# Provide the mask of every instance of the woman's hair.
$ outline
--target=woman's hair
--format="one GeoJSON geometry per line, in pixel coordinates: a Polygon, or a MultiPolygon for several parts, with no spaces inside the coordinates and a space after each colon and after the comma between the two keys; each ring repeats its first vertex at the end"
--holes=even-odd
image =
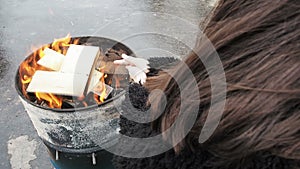
{"type": "MultiPolygon", "coordinates": [[[[227,86],[226,103],[220,123],[210,138],[200,146],[215,156],[225,161],[236,161],[247,158],[256,153],[265,152],[288,159],[300,160],[300,28],[300,5],[299,0],[220,0],[210,16],[210,18],[206,24],[203,32],[214,46],[223,65],[227,86]]],[[[162,73],[158,76],[147,79],[146,86],[150,91],[157,88],[163,90],[168,101],[163,113],[153,124],[154,128],[164,131],[172,125],[180,110],[181,97],[180,90],[189,90],[191,84],[185,75],[188,70],[184,69],[184,64],[189,67],[197,81],[200,95],[196,99],[194,95],[183,98],[189,100],[200,100],[199,111],[197,121],[185,140],[175,146],[175,150],[179,152],[181,148],[188,146],[193,147],[198,138],[207,116],[210,107],[215,106],[211,102],[211,85],[207,70],[201,60],[210,58],[213,52],[208,50],[206,42],[199,36],[198,41],[193,51],[184,60],[169,71],[173,72],[173,77],[166,73],[162,73]],[[184,88],[179,89],[178,82],[184,82],[184,88]],[[176,75],[177,81],[173,80],[176,75]]],[[[152,95],[155,99],[150,97],[153,114],[159,112],[162,99],[156,95],[152,95]]]]}

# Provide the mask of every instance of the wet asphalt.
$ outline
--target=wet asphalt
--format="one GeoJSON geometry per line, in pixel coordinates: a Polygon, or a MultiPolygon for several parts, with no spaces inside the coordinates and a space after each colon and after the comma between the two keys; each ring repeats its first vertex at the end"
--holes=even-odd
{"type": "Polygon", "coordinates": [[[213,5],[213,0],[129,0],[125,1],[121,0],[88,0],[84,1],[72,0],[49,0],[45,1],[23,0],[0,0],[0,91],[1,95],[0,100],[0,169],[17,168],[19,164],[25,168],[29,168],[25,164],[29,163],[30,168],[37,169],[48,169],[53,168],[49,162],[49,158],[44,145],[39,139],[37,134],[17,95],[14,85],[14,80],[17,69],[20,63],[32,52],[31,47],[39,47],[45,44],[52,42],[54,38],[65,37],[69,32],[72,37],[89,36],[99,36],[111,38],[120,41],[132,49],[138,57],[172,56],[181,57],[185,55],[194,44],[199,24],[208,13],[213,5]],[[23,157],[27,156],[24,146],[33,141],[35,144],[30,148],[34,149],[33,158],[28,161],[23,157]],[[27,136],[25,140],[23,139],[24,144],[13,141],[23,136],[27,136]]]}

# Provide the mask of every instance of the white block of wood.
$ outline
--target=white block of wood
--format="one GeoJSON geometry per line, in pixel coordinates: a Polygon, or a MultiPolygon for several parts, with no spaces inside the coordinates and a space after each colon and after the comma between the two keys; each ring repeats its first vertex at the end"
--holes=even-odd
{"type": "Polygon", "coordinates": [[[63,64],[65,56],[51,49],[47,48],[43,51],[45,55],[40,59],[37,63],[42,66],[55,71],[59,71],[61,69],[61,65],[63,64]]]}
{"type": "Polygon", "coordinates": [[[63,73],[59,72],[47,71],[36,71],[27,89],[27,92],[33,92],[50,93],[59,95],[76,96],[81,96],[85,90],[86,84],[88,77],[87,75],[77,74],[63,73]]]}
{"type": "MultiPolygon", "coordinates": [[[[50,93],[59,95],[78,96],[84,95],[91,90],[98,83],[100,79],[103,75],[95,70],[96,62],[100,55],[99,47],[89,46],[74,45],[70,45],[70,46],[65,57],[64,55],[63,61],[59,69],[59,63],[50,62],[57,67],[53,70],[60,70],[56,72],[42,71],[37,71],[32,78],[32,80],[27,88],[27,92],[37,92],[50,93]]],[[[40,61],[43,63],[47,62],[48,65],[53,65],[48,63],[50,59],[50,54],[48,59],[47,57],[44,61],[40,61]]],[[[48,51],[53,57],[55,51],[48,51]]]]}
{"type": "Polygon", "coordinates": [[[74,45],[70,45],[69,49],[68,50],[63,64],[60,71],[64,73],[83,74],[88,75],[90,74],[96,58],[100,55],[100,52],[99,47],[92,46],[74,45]]]}

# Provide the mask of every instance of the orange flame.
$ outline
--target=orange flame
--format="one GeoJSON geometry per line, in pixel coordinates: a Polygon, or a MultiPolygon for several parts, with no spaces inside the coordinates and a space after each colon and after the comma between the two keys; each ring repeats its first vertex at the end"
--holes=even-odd
{"type": "MultiPolygon", "coordinates": [[[[21,63],[19,70],[19,76],[22,84],[21,89],[22,87],[22,92],[26,98],[30,98],[29,97],[26,91],[27,88],[32,79],[32,77],[37,70],[45,70],[47,69],[37,64],[37,61],[42,58],[45,54],[44,53],[44,49],[49,48],[54,50],[64,55],[65,55],[67,51],[67,47],[71,44],[70,43],[74,44],[78,44],[79,43],[79,39],[75,39],[72,43],[70,34],[69,33],[66,37],[59,39],[55,39],[53,43],[51,44],[46,45],[36,50],[35,51],[33,46],[32,48],[33,52],[26,60],[21,63]]],[[[52,108],[61,108],[62,102],[62,98],[52,94],[46,93],[37,93],[39,92],[35,93],[35,94],[38,100],[43,100],[47,102],[49,107],[52,108]]]]}
{"type": "MultiPolygon", "coordinates": [[[[105,78],[107,78],[107,74],[106,74],[100,78],[100,86],[97,86],[97,90],[101,92],[101,95],[100,96],[96,94],[94,94],[94,100],[99,104],[104,102],[106,95],[106,89],[105,82],[105,78]]],[[[105,66],[103,67],[102,67],[98,69],[99,71],[103,70],[105,66]]]]}
{"type": "Polygon", "coordinates": [[[101,91],[101,92],[100,96],[96,94],[94,94],[94,99],[98,104],[103,103],[106,95],[106,92],[105,79],[106,76],[102,76],[100,80],[101,84],[100,82],[100,86],[97,86],[97,90],[100,91],[101,91]]]}
{"type": "Polygon", "coordinates": [[[106,79],[107,75],[106,73],[103,77],[102,75],[101,82],[103,85],[103,89],[100,96],[100,101],[103,102],[104,102],[104,101],[106,94],[105,77],[106,79]]]}
{"type": "Polygon", "coordinates": [[[52,94],[44,93],[37,93],[39,92],[35,93],[37,98],[38,98],[39,101],[44,100],[48,102],[48,106],[51,108],[60,108],[62,105],[62,98],[56,96],[52,94]]]}

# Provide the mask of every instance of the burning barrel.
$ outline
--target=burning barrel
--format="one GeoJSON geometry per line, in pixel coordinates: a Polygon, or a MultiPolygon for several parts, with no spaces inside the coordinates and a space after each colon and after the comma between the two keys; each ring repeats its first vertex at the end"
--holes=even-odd
{"type": "MultiPolygon", "coordinates": [[[[122,53],[133,56],[133,52],[123,44],[110,39],[99,37],[83,37],[73,38],[69,37],[56,40],[51,44],[46,45],[37,50],[27,57],[20,65],[15,78],[15,86],[21,100],[39,136],[48,148],[52,163],[57,168],[112,168],[110,161],[113,156],[102,148],[114,145],[114,141],[118,134],[120,113],[118,108],[124,99],[125,89],[129,81],[129,76],[124,67],[116,67],[112,62],[120,57],[122,53]],[[91,54],[95,46],[98,50],[96,59],[92,59],[92,65],[83,65],[83,68],[77,68],[73,70],[75,74],[66,73],[64,70],[70,69],[77,53],[75,52],[67,61],[72,46],[76,52],[76,48],[80,48],[80,53],[91,54]],[[87,74],[79,75],[76,72],[86,71],[86,67],[90,67],[87,74]],[[58,61],[61,57],[63,61],[58,61]],[[50,60],[48,55],[51,55],[50,60]]],[[[87,63],[89,54],[75,64],[87,63]]]]}

